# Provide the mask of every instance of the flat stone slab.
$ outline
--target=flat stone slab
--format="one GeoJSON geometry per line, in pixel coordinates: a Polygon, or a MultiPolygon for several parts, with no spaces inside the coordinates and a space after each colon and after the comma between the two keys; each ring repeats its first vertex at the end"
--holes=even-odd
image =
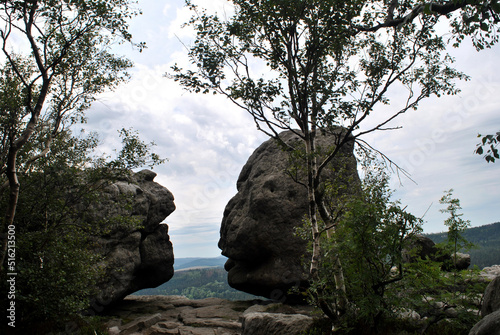
{"type": "MultiPolygon", "coordinates": [[[[188,335],[243,335],[242,323],[248,314],[268,313],[307,314],[312,313],[312,307],[306,306],[291,306],[259,300],[251,301],[232,301],[216,298],[211,298],[199,300],[193,300],[180,296],[138,296],[130,295],[125,298],[122,303],[109,310],[105,316],[108,320],[106,324],[111,335],[133,335],[137,334],[148,335],[173,334],[188,335]]],[[[291,316],[283,316],[287,320],[291,316]]],[[[297,317],[305,317],[303,314],[297,317]]]]}

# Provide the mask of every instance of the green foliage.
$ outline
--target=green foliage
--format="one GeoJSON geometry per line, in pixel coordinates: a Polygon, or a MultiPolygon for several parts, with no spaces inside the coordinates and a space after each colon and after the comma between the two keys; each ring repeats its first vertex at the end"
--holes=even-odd
{"type": "Polygon", "coordinates": [[[216,267],[216,268],[176,271],[172,279],[156,288],[149,289],[145,289],[135,293],[137,295],[180,295],[192,299],[201,299],[214,297],[231,300],[252,300],[258,297],[234,289],[229,286],[227,282],[227,272],[222,268],[216,267]]]}
{"type": "Polygon", "coordinates": [[[376,326],[383,314],[387,314],[398,306],[398,301],[394,297],[393,284],[404,279],[403,260],[403,251],[410,242],[412,237],[421,231],[421,220],[404,211],[397,202],[390,202],[391,193],[388,187],[388,178],[382,169],[378,168],[368,171],[363,181],[362,194],[346,200],[341,217],[335,228],[335,232],[322,240],[322,254],[319,281],[311,282],[311,291],[314,302],[330,299],[330,304],[335,305],[337,293],[333,282],[335,267],[331,262],[333,254],[337,254],[342,263],[349,306],[344,318],[345,326],[353,325],[362,320],[370,329],[376,326]]]}
{"type": "MultiPolygon", "coordinates": [[[[61,326],[76,313],[88,307],[90,297],[95,294],[96,284],[104,273],[100,266],[103,256],[97,253],[98,248],[93,237],[104,235],[116,225],[139,229],[137,219],[132,216],[125,216],[112,217],[100,223],[88,218],[88,212],[100,199],[102,189],[110,183],[126,176],[127,170],[116,170],[117,162],[108,160],[104,157],[95,157],[94,152],[99,143],[95,134],[80,138],[74,137],[69,131],[65,131],[55,138],[49,153],[32,163],[29,170],[19,176],[23,189],[19,197],[19,207],[15,217],[16,229],[16,262],[17,266],[16,299],[19,323],[28,325],[51,324],[55,327],[61,326]]],[[[151,145],[145,144],[137,137],[137,133],[133,132],[133,142],[124,139],[125,144],[136,143],[138,148],[129,145],[126,149],[129,154],[127,165],[135,167],[140,166],[150,154],[151,145]]],[[[2,211],[7,205],[7,198],[2,196],[0,204],[2,211]]],[[[129,199],[124,199],[119,205],[126,209],[129,204],[129,199]]],[[[1,286],[5,286],[4,275],[1,286]]]]}
{"type": "MultiPolygon", "coordinates": [[[[140,13],[132,5],[138,2],[128,0],[64,1],[41,0],[37,1],[4,1],[0,3],[0,36],[3,58],[0,83],[1,130],[0,139],[0,192],[8,187],[10,191],[8,204],[3,207],[5,218],[0,224],[1,241],[0,258],[0,271],[5,272],[4,265],[7,241],[5,233],[8,226],[14,226],[20,190],[19,174],[30,173],[31,166],[40,158],[46,156],[57,137],[74,123],[85,121],[85,112],[99,93],[115,88],[130,77],[126,71],[133,65],[129,60],[110,53],[112,44],[126,42],[132,43],[127,20],[140,13]],[[19,43],[27,46],[28,51],[23,54],[17,54],[13,51],[19,43]]],[[[145,45],[137,44],[140,49],[145,45]]]]}
{"type": "MultiPolygon", "coordinates": [[[[260,129],[273,136],[277,136],[277,130],[293,128],[295,124],[305,133],[309,126],[308,122],[312,122],[312,128],[327,130],[339,125],[352,126],[351,131],[356,129],[378,103],[389,104],[387,90],[389,86],[399,84],[410,92],[410,100],[402,112],[417,107],[420,100],[431,95],[456,94],[453,79],[466,79],[464,75],[449,66],[454,61],[449,57],[443,56],[445,45],[442,39],[435,34],[433,27],[437,20],[432,16],[423,16],[421,26],[410,23],[394,30],[387,30],[383,35],[372,32],[355,31],[355,25],[369,25],[380,19],[381,12],[370,6],[372,2],[356,1],[278,1],[262,0],[244,1],[234,0],[236,14],[223,22],[218,16],[207,13],[188,1],[188,6],[195,14],[187,24],[195,29],[197,37],[188,55],[194,68],[184,70],[177,66],[173,67],[174,74],[169,75],[187,89],[194,92],[223,94],[252,115],[260,129]],[[250,65],[254,63],[261,65],[265,74],[255,73],[250,65]]],[[[382,8],[387,5],[373,1],[382,8]]]]}
{"type": "MultiPolygon", "coordinates": [[[[418,225],[418,220],[395,204],[388,204],[385,198],[379,198],[383,205],[377,202],[384,186],[379,184],[379,193],[370,197],[367,189],[362,201],[349,203],[353,208],[346,214],[341,204],[328,203],[322,191],[329,187],[321,181],[328,164],[339,157],[343,147],[354,142],[367,151],[373,149],[361,137],[372,132],[388,129],[388,124],[400,115],[418,107],[424,98],[458,93],[454,81],[469,78],[452,67],[453,59],[445,51],[446,44],[434,29],[441,16],[466,7],[465,3],[423,3],[419,1],[396,2],[392,1],[318,1],[234,0],[235,14],[225,20],[201,10],[188,0],[187,4],[194,14],[188,24],[198,33],[188,53],[191,67],[184,70],[175,64],[172,74],[167,74],[191,92],[222,94],[252,115],[258,129],[279,141],[279,132],[290,129],[301,139],[302,145],[281,142],[294,156],[290,160],[303,160],[304,164],[289,171],[291,175],[303,174],[306,178],[297,181],[307,188],[309,236],[312,242],[310,274],[312,282],[311,290],[321,308],[333,320],[347,308],[345,304],[346,286],[342,277],[345,259],[337,254],[348,251],[357,256],[363,248],[360,243],[370,241],[373,234],[375,243],[366,248],[368,255],[360,260],[369,271],[360,271],[367,281],[345,277],[360,286],[353,285],[351,295],[358,298],[368,318],[374,319],[385,304],[384,292],[391,282],[402,275],[399,253],[407,237],[418,225]],[[342,234],[354,244],[343,249],[335,245],[343,240],[334,241],[330,248],[324,248],[323,236],[340,234],[338,220],[352,220],[352,225],[342,234]],[[401,105],[392,105],[385,115],[364,129],[375,110],[382,111],[391,102],[388,92],[397,87],[406,93],[401,105]],[[333,136],[330,148],[318,148],[316,141],[319,132],[333,136]],[[390,266],[399,267],[393,279],[390,266]],[[326,270],[326,276],[317,274],[326,270]],[[305,148],[298,154],[297,148],[305,148]],[[379,239],[386,244],[378,245],[379,239]]],[[[463,31],[466,36],[477,30],[463,31]]],[[[480,7],[474,2],[472,11],[480,7]]]]}
{"type": "Polygon", "coordinates": [[[447,264],[447,261],[441,262],[434,262],[428,259],[406,264],[405,269],[409,286],[402,285],[398,288],[405,294],[399,294],[400,298],[406,299],[405,307],[419,312],[420,315],[429,317],[426,327],[432,333],[458,334],[462,333],[467,334],[469,330],[479,319],[480,300],[487,284],[484,280],[480,279],[478,267],[468,270],[458,271],[456,265],[456,254],[460,249],[467,250],[473,246],[464,236],[464,232],[470,226],[470,222],[461,218],[459,199],[452,198],[452,190],[448,190],[439,202],[447,207],[441,211],[450,215],[445,221],[445,225],[449,228],[445,241],[437,245],[444,255],[452,255],[451,264],[447,264]],[[451,269],[451,272],[443,272],[443,269],[451,269]],[[440,321],[446,318],[446,321],[440,321]]]}
{"type": "Polygon", "coordinates": [[[494,163],[496,159],[500,159],[499,152],[497,147],[500,142],[500,132],[498,132],[494,135],[487,135],[483,136],[478,134],[478,137],[482,137],[480,145],[478,143],[475,153],[479,155],[484,155],[485,160],[489,163],[490,162],[494,163]],[[485,146],[486,148],[486,154],[485,151],[485,146]]]}
{"type": "Polygon", "coordinates": [[[165,163],[167,159],[161,159],[158,154],[150,151],[150,147],[157,145],[153,142],[146,144],[140,138],[138,132],[131,129],[122,128],[119,132],[119,135],[122,140],[122,148],[115,159],[112,163],[112,169],[133,169],[139,167],[148,165],[151,169],[155,166],[165,163]]]}
{"type": "MultiPolygon", "coordinates": [[[[341,200],[344,204],[338,222],[328,235],[325,230],[321,241],[322,251],[318,279],[311,282],[311,286],[308,292],[311,302],[319,307],[326,302],[331,306],[339,306],[338,299],[339,292],[334,279],[337,269],[333,255],[338,255],[342,264],[348,302],[348,307],[343,317],[336,324],[341,334],[398,334],[404,331],[412,333],[426,329],[426,333],[459,334],[466,333],[479,319],[480,298],[487,284],[479,278],[479,270],[475,268],[470,270],[449,272],[442,271],[443,263],[424,259],[417,259],[409,263],[404,255],[415,254],[415,250],[411,250],[412,239],[416,234],[420,234],[422,221],[404,210],[399,203],[390,200],[392,194],[388,186],[388,177],[382,168],[376,166],[365,173],[361,195],[345,197],[341,200]],[[416,311],[422,318],[427,317],[426,321],[410,321],[404,317],[410,311],[416,311]],[[445,317],[449,321],[441,322],[445,317]]],[[[459,202],[451,198],[449,193],[442,200],[452,207],[446,209],[454,213],[453,219],[457,219],[459,202]]],[[[307,238],[309,228],[297,230],[301,235],[307,238]]],[[[462,246],[469,244],[460,239],[457,245],[462,246]]],[[[457,222],[453,222],[454,229],[458,229],[457,222]]],[[[448,248],[448,254],[454,251],[448,248]]]]}
{"type": "Polygon", "coordinates": [[[64,228],[60,233],[48,232],[19,232],[18,257],[17,261],[19,265],[17,270],[20,275],[16,284],[18,288],[17,300],[20,322],[33,323],[49,320],[55,320],[66,317],[87,307],[89,303],[89,296],[95,293],[95,285],[102,272],[97,264],[101,260],[100,256],[95,254],[92,249],[93,244],[81,230],[64,228]]]}
{"type": "Polygon", "coordinates": [[[500,30],[499,25],[500,5],[496,0],[488,1],[464,1],[466,5],[461,8],[459,15],[455,15],[451,22],[454,44],[457,48],[466,36],[470,36],[474,45],[478,51],[493,46],[498,41],[500,30]]]}
{"type": "Polygon", "coordinates": [[[446,219],[444,223],[448,228],[448,236],[446,244],[444,245],[444,249],[447,254],[452,254],[453,262],[456,266],[456,254],[460,249],[467,250],[474,246],[466,240],[463,234],[468,227],[470,227],[470,221],[461,219],[462,214],[458,212],[461,208],[459,199],[452,198],[453,189],[450,190],[445,192],[446,194],[440,199],[440,203],[446,205],[446,208],[439,210],[443,213],[447,213],[451,216],[446,219]]]}
{"type": "MultiPolygon", "coordinates": [[[[194,14],[188,24],[196,31],[197,35],[188,55],[192,68],[182,69],[175,64],[171,77],[191,92],[223,94],[253,117],[258,129],[279,141],[279,132],[291,129],[301,140],[301,144],[282,143],[303,162],[302,169],[296,168],[290,174],[303,174],[306,178],[297,181],[307,187],[307,198],[312,244],[310,274],[313,281],[321,280],[317,277],[322,250],[320,240],[327,227],[334,226],[339,208],[327,204],[323,195],[322,174],[330,162],[339,158],[344,147],[355,142],[367,150],[372,148],[359,138],[368,133],[385,129],[389,122],[400,115],[418,107],[420,101],[432,95],[456,94],[455,80],[468,78],[451,67],[453,59],[446,54],[444,41],[434,30],[438,17],[431,15],[423,15],[417,24],[411,20],[395,29],[388,29],[381,33],[376,30],[360,29],[389,19],[395,12],[385,13],[388,2],[317,0],[291,1],[260,0],[233,0],[236,14],[224,21],[199,9],[188,0],[187,4],[194,14]],[[392,107],[383,118],[367,129],[360,130],[377,105],[389,105],[389,87],[398,86],[408,94],[404,104],[392,107]],[[320,133],[332,135],[331,147],[319,148],[315,137],[320,133]],[[298,148],[303,148],[303,153],[296,154],[298,148]]],[[[345,296],[338,295],[338,300],[320,304],[326,314],[333,319],[345,309],[345,296]]],[[[331,261],[334,265],[335,290],[345,291],[341,264],[337,255],[331,255],[331,261]]],[[[318,295],[322,296],[326,285],[320,282],[318,295]]],[[[392,215],[400,215],[409,220],[403,210],[392,215]]],[[[416,6],[417,2],[412,1],[408,6],[416,6]]],[[[328,263],[329,257],[321,260],[328,263]]]]}
{"type": "Polygon", "coordinates": [[[405,264],[405,279],[394,286],[400,306],[405,310],[416,311],[422,318],[427,317],[426,322],[420,325],[425,328],[425,333],[438,333],[442,330],[444,334],[467,334],[474,324],[480,320],[479,312],[481,299],[487,284],[484,280],[479,280],[479,270],[475,269],[451,273],[442,271],[443,264],[439,262],[433,262],[429,260],[420,260],[416,262],[405,264]]]}

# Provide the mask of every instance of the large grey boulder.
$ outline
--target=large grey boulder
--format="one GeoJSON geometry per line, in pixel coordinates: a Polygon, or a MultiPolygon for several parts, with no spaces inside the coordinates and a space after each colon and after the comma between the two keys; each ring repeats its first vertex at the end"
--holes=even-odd
{"type": "Polygon", "coordinates": [[[87,219],[102,223],[106,228],[106,233],[96,239],[96,251],[105,257],[101,265],[105,273],[104,278],[98,285],[98,294],[94,297],[90,312],[100,313],[108,307],[119,301],[129,294],[141,289],[155,287],[169,280],[173,275],[174,271],[173,267],[174,259],[173,248],[168,235],[168,226],[161,222],[175,210],[174,197],[169,190],[153,181],[157,173],[148,170],[144,170],[137,173],[133,173],[105,187],[100,196],[100,201],[84,211],[87,219]]]}
{"type": "Polygon", "coordinates": [[[483,268],[480,274],[481,276],[482,277],[490,281],[495,279],[495,278],[500,276],[500,265],[494,265],[492,266],[483,268]]]}
{"type": "Polygon", "coordinates": [[[473,327],[469,333],[469,335],[500,335],[500,276],[494,276],[496,272],[492,270],[498,270],[499,266],[494,266],[490,268],[485,268],[485,270],[490,270],[494,272],[490,275],[492,277],[484,276],[489,279],[494,278],[488,285],[483,296],[483,303],[481,309],[481,315],[483,318],[473,327]]]}
{"type": "Polygon", "coordinates": [[[500,310],[498,310],[488,315],[482,319],[470,330],[469,335],[500,335],[500,310]]]}
{"type": "MultiPolygon", "coordinates": [[[[298,296],[288,294],[290,288],[294,287],[300,290],[307,286],[308,275],[303,265],[303,259],[306,253],[306,242],[295,234],[296,228],[302,226],[308,210],[307,189],[290,176],[290,153],[277,143],[275,139],[270,139],[257,148],[242,169],[237,182],[238,193],[230,200],[225,209],[220,232],[219,248],[228,259],[225,267],[228,272],[228,281],[231,286],[239,290],[277,300],[291,302],[298,296]]],[[[356,192],[359,188],[359,178],[357,174],[356,161],[353,155],[353,143],[348,143],[342,148],[338,159],[330,163],[325,175],[337,185],[344,185],[347,192],[356,192]]],[[[303,144],[298,135],[290,131],[279,134],[282,141],[289,146],[298,147],[303,144]]],[[[336,135],[318,136],[317,143],[325,151],[336,141],[336,135]]],[[[299,170],[298,179],[304,183],[304,177],[299,170]]]]}
{"type": "Polygon", "coordinates": [[[403,257],[405,261],[410,262],[416,261],[419,258],[424,259],[429,259],[433,261],[443,262],[448,258],[442,255],[438,255],[439,251],[434,242],[429,237],[422,235],[417,235],[412,238],[411,245],[408,246],[408,250],[404,250],[403,257]]]}
{"type": "Polygon", "coordinates": [[[423,259],[428,259],[437,262],[443,262],[443,270],[447,271],[451,271],[454,269],[459,270],[465,270],[471,265],[471,255],[457,252],[455,257],[453,254],[443,254],[429,237],[421,235],[414,236],[410,245],[403,253],[403,259],[407,262],[413,262],[420,258],[423,259]]]}
{"type": "Polygon", "coordinates": [[[490,282],[486,288],[483,298],[483,304],[481,309],[481,313],[482,317],[484,317],[496,311],[500,310],[500,277],[496,277],[495,279],[490,282]]]}
{"type": "Polygon", "coordinates": [[[449,257],[451,257],[452,264],[455,263],[454,266],[458,271],[463,270],[468,269],[471,263],[471,255],[458,252],[457,251],[456,256],[453,254],[449,257]]]}

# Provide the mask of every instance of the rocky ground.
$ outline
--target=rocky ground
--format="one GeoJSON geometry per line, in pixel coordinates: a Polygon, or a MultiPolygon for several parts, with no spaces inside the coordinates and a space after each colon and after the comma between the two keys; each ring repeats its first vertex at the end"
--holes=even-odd
{"type": "MultiPolygon", "coordinates": [[[[129,295],[118,306],[108,312],[106,316],[106,324],[110,335],[154,335],[167,334],[190,335],[252,335],[285,334],[290,335],[299,334],[311,327],[320,317],[311,306],[293,305],[287,305],[260,300],[246,301],[232,301],[216,298],[193,300],[180,296],[139,296],[129,295]]],[[[489,329],[496,329],[500,320],[500,272],[500,266],[495,266],[484,269],[482,274],[488,281],[492,281],[484,297],[482,314],[484,318],[469,334],[482,335],[500,334],[489,329]]]]}
{"type": "Polygon", "coordinates": [[[211,298],[200,300],[190,300],[184,297],[176,296],[129,296],[116,308],[108,312],[109,321],[107,323],[110,335],[119,335],[142,334],[147,335],[168,334],[191,335],[221,335],[256,334],[251,329],[260,323],[273,324],[278,324],[288,330],[287,334],[295,334],[313,323],[313,309],[308,306],[290,306],[277,303],[271,303],[263,301],[231,301],[215,298],[211,298]],[[246,322],[246,332],[242,327],[246,322]],[[269,318],[273,318],[273,322],[269,322],[269,318]]]}

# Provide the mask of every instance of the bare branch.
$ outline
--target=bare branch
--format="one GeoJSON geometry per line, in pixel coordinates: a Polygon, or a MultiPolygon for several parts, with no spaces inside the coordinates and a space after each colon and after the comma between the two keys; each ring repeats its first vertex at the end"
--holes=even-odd
{"type": "Polygon", "coordinates": [[[447,15],[468,5],[477,5],[481,4],[481,1],[453,0],[446,1],[445,3],[440,3],[430,2],[417,5],[410,10],[409,12],[402,16],[394,18],[394,11],[397,6],[397,0],[393,0],[387,12],[387,18],[385,22],[372,26],[353,25],[354,30],[352,34],[356,34],[360,32],[374,32],[384,28],[397,27],[401,25],[410,23],[417,17],[424,12],[427,7],[431,13],[441,15],[447,15]]]}

